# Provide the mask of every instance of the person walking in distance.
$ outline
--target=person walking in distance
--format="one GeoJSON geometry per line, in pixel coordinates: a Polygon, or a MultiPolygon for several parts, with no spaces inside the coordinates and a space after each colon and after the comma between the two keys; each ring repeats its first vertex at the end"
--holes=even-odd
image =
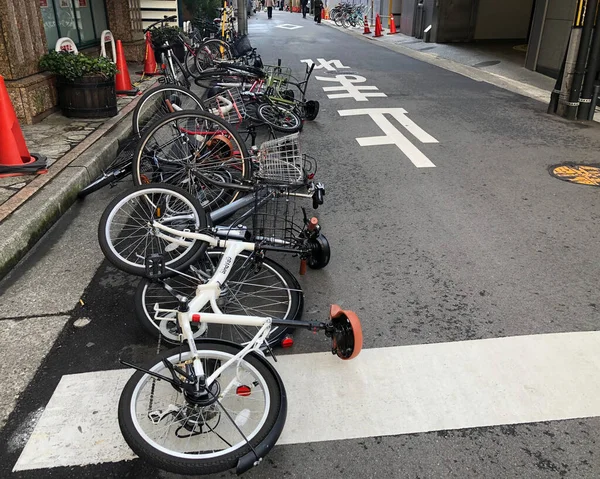
{"type": "Polygon", "coordinates": [[[301,0],[301,5],[303,18],[306,18],[306,14],[308,9],[307,10],[307,6],[308,0],[301,0]]]}
{"type": "Polygon", "coordinates": [[[318,24],[322,23],[321,22],[321,11],[323,7],[323,1],[321,0],[314,0],[314,15],[315,13],[314,21],[318,24]]]}
{"type": "Polygon", "coordinates": [[[274,0],[266,0],[267,11],[268,19],[271,19],[273,10],[274,0]]]}

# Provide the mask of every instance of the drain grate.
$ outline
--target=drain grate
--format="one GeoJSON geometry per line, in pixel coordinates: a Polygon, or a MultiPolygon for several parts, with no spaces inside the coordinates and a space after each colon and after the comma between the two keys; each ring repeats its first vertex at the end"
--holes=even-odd
{"type": "Polygon", "coordinates": [[[565,164],[551,166],[549,171],[552,176],[561,180],[583,185],[600,186],[600,165],[565,164]]]}

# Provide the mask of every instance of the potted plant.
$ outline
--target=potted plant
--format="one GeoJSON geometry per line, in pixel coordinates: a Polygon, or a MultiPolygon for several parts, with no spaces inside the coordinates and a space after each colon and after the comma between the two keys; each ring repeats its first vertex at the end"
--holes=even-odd
{"type": "Polygon", "coordinates": [[[112,61],[104,57],[91,57],[81,53],[60,52],[52,51],[41,58],[39,67],[57,75],[57,85],[59,105],[64,115],[68,117],[83,118],[103,118],[117,115],[117,100],[115,88],[115,76],[117,72],[117,67],[112,61]]]}
{"type": "Polygon", "coordinates": [[[166,41],[168,41],[176,57],[183,63],[185,56],[185,49],[178,36],[181,30],[178,26],[166,26],[166,25],[151,30],[151,36],[153,47],[158,60],[160,57],[160,50],[166,41]]]}

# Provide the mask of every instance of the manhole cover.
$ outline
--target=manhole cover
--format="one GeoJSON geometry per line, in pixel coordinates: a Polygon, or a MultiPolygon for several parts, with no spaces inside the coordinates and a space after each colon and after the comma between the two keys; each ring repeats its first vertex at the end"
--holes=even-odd
{"type": "Polygon", "coordinates": [[[596,186],[600,186],[600,166],[592,165],[566,164],[555,166],[550,168],[551,175],[561,180],[579,184],[596,186]]]}

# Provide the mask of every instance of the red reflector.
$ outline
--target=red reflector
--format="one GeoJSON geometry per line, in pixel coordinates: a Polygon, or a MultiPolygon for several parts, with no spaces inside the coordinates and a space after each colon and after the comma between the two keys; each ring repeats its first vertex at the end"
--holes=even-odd
{"type": "Polygon", "coordinates": [[[246,397],[251,395],[251,389],[247,386],[238,386],[236,390],[236,394],[239,396],[246,397]]]}
{"type": "Polygon", "coordinates": [[[315,174],[313,173],[312,173],[308,175],[308,179],[311,180],[314,178],[315,174]]]}
{"type": "Polygon", "coordinates": [[[192,323],[193,322],[200,322],[201,317],[200,314],[196,313],[193,313],[191,316],[192,323]]]}
{"type": "Polygon", "coordinates": [[[293,346],[294,342],[293,338],[289,336],[287,336],[282,340],[281,345],[284,348],[288,348],[293,346]]]}

